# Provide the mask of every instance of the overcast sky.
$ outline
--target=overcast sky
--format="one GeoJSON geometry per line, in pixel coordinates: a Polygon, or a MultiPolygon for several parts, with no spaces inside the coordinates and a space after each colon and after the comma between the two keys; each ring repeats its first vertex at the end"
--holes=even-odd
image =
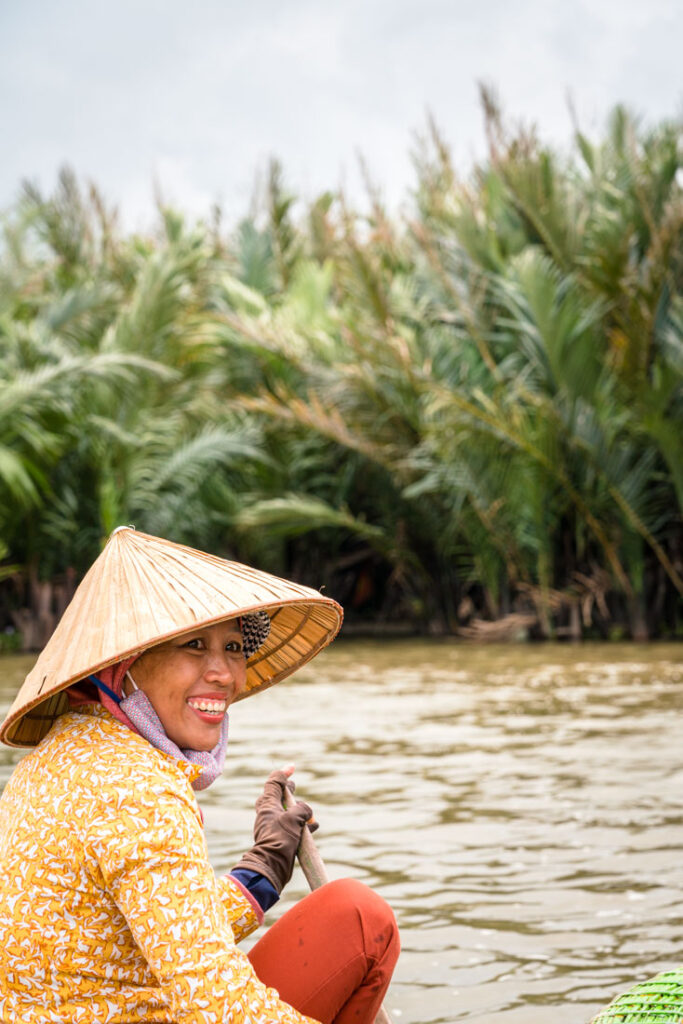
{"type": "Polygon", "coordinates": [[[536,123],[542,135],[554,142],[568,142],[572,130],[566,96],[570,94],[582,125],[591,133],[599,128],[612,104],[623,101],[650,121],[682,115],[683,0],[270,0],[0,0],[0,110],[3,142],[0,164],[0,209],[12,202],[24,177],[50,189],[63,163],[100,185],[107,199],[118,204],[128,225],[141,226],[150,220],[155,180],[165,198],[199,215],[218,200],[231,218],[247,211],[256,174],[273,154],[282,160],[289,186],[306,197],[342,184],[353,198],[360,194],[359,151],[392,206],[407,196],[413,180],[410,152],[416,132],[424,127],[426,110],[432,111],[462,170],[483,148],[477,81],[493,83],[510,117],[536,123]]]}

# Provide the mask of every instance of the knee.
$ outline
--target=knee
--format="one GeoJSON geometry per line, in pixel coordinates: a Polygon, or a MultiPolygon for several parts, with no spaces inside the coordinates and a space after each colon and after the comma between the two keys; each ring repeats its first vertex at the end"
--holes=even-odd
{"type": "Polygon", "coordinates": [[[333,898],[344,906],[356,908],[361,915],[379,919],[385,919],[394,921],[394,915],[387,902],[371,888],[358,880],[347,878],[331,881],[326,887],[333,898]]]}
{"type": "Polygon", "coordinates": [[[354,913],[359,921],[367,951],[377,958],[389,958],[397,959],[400,949],[399,931],[393,911],[387,902],[371,888],[356,880],[347,878],[331,882],[323,888],[330,890],[330,895],[337,905],[345,908],[346,913],[354,913]]]}

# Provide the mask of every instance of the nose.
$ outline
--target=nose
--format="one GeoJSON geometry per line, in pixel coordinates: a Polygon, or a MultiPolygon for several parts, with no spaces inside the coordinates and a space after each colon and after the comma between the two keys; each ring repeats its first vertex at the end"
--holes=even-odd
{"type": "Polygon", "coordinates": [[[246,663],[244,658],[222,650],[211,654],[204,675],[206,682],[228,690],[232,689],[232,699],[243,692],[246,687],[246,663]]]}

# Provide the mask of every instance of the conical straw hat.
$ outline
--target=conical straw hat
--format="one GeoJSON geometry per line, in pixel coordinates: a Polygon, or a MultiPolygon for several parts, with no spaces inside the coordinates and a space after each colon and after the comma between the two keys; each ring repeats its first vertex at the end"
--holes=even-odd
{"type": "Polygon", "coordinates": [[[272,621],[268,638],[247,660],[247,696],[282,680],[310,660],[337,635],[344,615],[339,604],[314,590],[260,571],[124,527],[116,529],[81,583],[54,632],[22,686],[0,730],[0,740],[12,746],[34,746],[48,732],[55,718],[69,707],[64,690],[73,683],[105,667],[193,629],[265,609],[272,621]]]}

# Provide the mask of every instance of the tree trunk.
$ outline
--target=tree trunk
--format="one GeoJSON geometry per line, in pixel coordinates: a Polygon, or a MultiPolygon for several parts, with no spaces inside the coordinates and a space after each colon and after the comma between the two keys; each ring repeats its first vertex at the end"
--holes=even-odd
{"type": "Polygon", "coordinates": [[[578,642],[582,640],[582,626],[580,605],[578,601],[573,601],[569,606],[569,626],[568,633],[569,637],[572,642],[578,642]]]}
{"type": "Polygon", "coordinates": [[[629,615],[631,636],[634,641],[639,642],[647,642],[650,638],[641,598],[636,594],[633,599],[629,602],[629,615]]]}

